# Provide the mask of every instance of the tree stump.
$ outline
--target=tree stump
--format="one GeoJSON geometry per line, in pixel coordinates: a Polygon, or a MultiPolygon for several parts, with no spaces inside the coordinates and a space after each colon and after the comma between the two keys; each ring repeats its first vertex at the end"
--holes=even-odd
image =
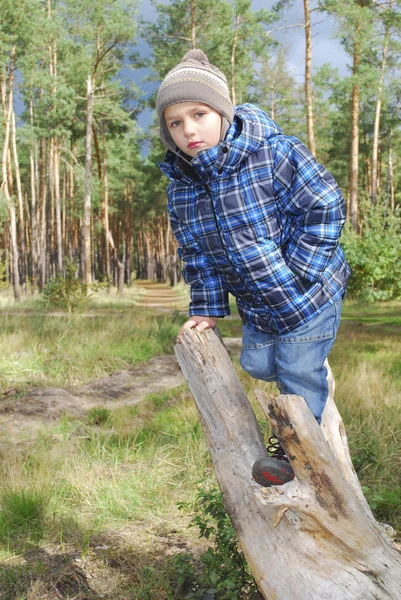
{"type": "Polygon", "coordinates": [[[210,328],[201,333],[193,329],[185,331],[175,349],[178,360],[194,397],[226,508],[238,536],[239,541],[261,593],[266,600],[401,600],[401,555],[392,540],[391,529],[376,522],[365,499],[351,462],[343,423],[333,400],[334,382],[329,375],[330,394],[320,428],[302,397],[285,395],[273,396],[258,392],[257,397],[266,415],[286,449],[296,477],[293,481],[283,486],[262,488],[252,480],[251,471],[254,461],[267,453],[257,421],[228,355],[215,333],[210,328]]]}

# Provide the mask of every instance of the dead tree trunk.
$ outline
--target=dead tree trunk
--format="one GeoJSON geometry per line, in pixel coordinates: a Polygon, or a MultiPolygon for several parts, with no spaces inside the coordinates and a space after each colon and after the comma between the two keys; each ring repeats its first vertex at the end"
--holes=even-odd
{"type": "Polygon", "coordinates": [[[180,344],[176,346],[176,355],[194,396],[226,507],[252,572],[265,600],[398,600],[401,596],[401,556],[392,541],[386,528],[376,522],[364,497],[350,459],[343,423],[332,398],[334,385],[330,376],[331,392],[324,414],[322,428],[318,425],[303,399],[297,396],[267,396],[259,391],[258,398],[266,415],[286,449],[296,476],[292,482],[280,487],[261,488],[251,480],[251,468],[256,459],[267,454],[257,421],[226,351],[212,330],[201,333],[187,329],[180,344]]]}

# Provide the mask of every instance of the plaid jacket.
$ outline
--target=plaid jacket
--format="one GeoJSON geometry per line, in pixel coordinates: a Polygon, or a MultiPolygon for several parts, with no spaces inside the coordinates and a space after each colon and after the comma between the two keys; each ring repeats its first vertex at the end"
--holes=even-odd
{"type": "Polygon", "coordinates": [[[198,315],[222,317],[229,314],[228,292],[235,296],[239,312],[244,324],[252,330],[279,333],[288,331],[309,320],[344,293],[349,271],[339,241],[345,218],[344,201],[336,182],[297,138],[285,136],[277,125],[263,111],[252,105],[247,104],[236,107],[235,120],[218,146],[199,152],[192,160],[192,169],[170,150],[160,168],[171,180],[168,190],[168,209],[172,227],[179,244],[179,255],[184,264],[183,276],[191,288],[190,315],[198,315]]]}

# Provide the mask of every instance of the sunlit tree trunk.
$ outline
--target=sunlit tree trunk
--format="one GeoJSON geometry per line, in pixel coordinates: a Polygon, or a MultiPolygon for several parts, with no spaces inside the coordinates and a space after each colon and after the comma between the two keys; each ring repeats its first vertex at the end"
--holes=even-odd
{"type": "Polygon", "coordinates": [[[12,276],[14,297],[17,302],[20,301],[21,294],[20,289],[19,259],[17,235],[17,223],[16,212],[14,204],[9,188],[8,157],[13,109],[14,62],[15,56],[15,46],[12,46],[8,78],[8,82],[5,77],[1,77],[1,94],[3,106],[4,135],[3,140],[2,165],[2,181],[1,190],[5,197],[10,218],[10,236],[12,256],[12,276]]]}
{"type": "Polygon", "coordinates": [[[352,226],[354,230],[358,230],[358,219],[359,215],[358,196],[359,160],[359,117],[360,97],[359,84],[355,77],[357,76],[361,58],[360,53],[360,44],[358,40],[360,33],[361,26],[357,25],[357,39],[354,46],[353,61],[353,71],[354,80],[352,89],[351,108],[351,154],[350,169],[349,192],[350,218],[352,226]]]}
{"type": "Polygon", "coordinates": [[[46,216],[46,196],[45,173],[45,141],[43,138],[39,140],[38,178],[39,182],[39,219],[40,223],[39,246],[39,289],[42,291],[46,281],[46,233],[47,229],[46,216]]]}
{"type": "Polygon", "coordinates": [[[35,144],[33,134],[33,109],[32,94],[30,100],[30,115],[31,133],[32,137],[30,147],[30,182],[31,204],[31,291],[34,292],[37,286],[38,268],[38,240],[37,217],[36,212],[37,208],[36,203],[36,197],[37,193],[35,172],[36,174],[35,153],[35,144]]]}
{"type": "Polygon", "coordinates": [[[105,265],[105,271],[108,284],[109,286],[111,282],[110,248],[110,236],[109,213],[109,193],[108,176],[107,155],[107,151],[105,131],[105,126],[103,122],[102,125],[103,158],[103,203],[102,210],[104,233],[104,249],[105,255],[104,259],[105,265]]]}
{"type": "Polygon", "coordinates": [[[312,91],[311,76],[312,54],[312,47],[311,24],[310,17],[309,0],[304,0],[305,32],[306,51],[305,60],[305,96],[307,120],[307,130],[308,146],[312,154],[316,155],[316,149],[314,131],[313,97],[312,91]]]}
{"type": "Polygon", "coordinates": [[[392,131],[389,132],[388,139],[388,154],[387,173],[386,192],[385,199],[385,203],[386,213],[390,209],[391,213],[394,214],[395,202],[394,174],[393,167],[392,139],[392,131]]]}
{"type": "MultiPolygon", "coordinates": [[[[372,159],[371,182],[371,200],[373,205],[376,205],[378,186],[378,163],[379,141],[380,123],[382,103],[382,98],[383,86],[386,69],[387,57],[389,46],[389,28],[387,24],[385,35],[379,84],[376,105],[374,126],[372,146],[372,159]]],[[[392,1],[390,1],[389,9],[392,10],[392,1]]]]}
{"type": "Polygon", "coordinates": [[[62,224],[61,204],[60,185],[60,150],[58,142],[55,138],[54,141],[54,191],[55,203],[56,223],[57,257],[57,271],[59,274],[63,272],[63,247],[62,224]]]}
{"type": "Polygon", "coordinates": [[[240,16],[241,15],[237,14],[235,20],[235,28],[233,42],[231,52],[231,60],[230,58],[231,66],[231,99],[233,104],[236,105],[237,101],[236,96],[236,73],[235,66],[236,54],[238,38],[238,33],[240,21],[240,16]]]}
{"type": "Polygon", "coordinates": [[[91,223],[91,178],[92,156],[92,132],[93,110],[93,81],[91,76],[87,77],[87,104],[86,127],[86,142],[85,165],[85,192],[83,212],[82,222],[81,245],[81,266],[82,280],[86,283],[91,283],[91,231],[90,227],[91,223]]]}
{"type": "Polygon", "coordinates": [[[192,49],[196,49],[196,8],[197,8],[196,4],[196,0],[192,0],[191,5],[191,45],[192,49]]]}
{"type": "Polygon", "coordinates": [[[129,203],[129,207],[127,211],[126,220],[126,226],[125,230],[126,244],[125,269],[126,276],[125,277],[126,283],[129,288],[132,284],[132,267],[133,245],[134,240],[133,235],[133,195],[132,182],[128,182],[128,189],[127,194],[129,203]]]}
{"type": "Polygon", "coordinates": [[[20,233],[19,240],[21,276],[21,279],[24,292],[26,292],[26,283],[28,272],[28,267],[25,238],[25,226],[24,203],[22,189],[16,140],[16,134],[15,113],[12,109],[11,122],[11,142],[14,165],[19,214],[19,229],[20,233]]]}

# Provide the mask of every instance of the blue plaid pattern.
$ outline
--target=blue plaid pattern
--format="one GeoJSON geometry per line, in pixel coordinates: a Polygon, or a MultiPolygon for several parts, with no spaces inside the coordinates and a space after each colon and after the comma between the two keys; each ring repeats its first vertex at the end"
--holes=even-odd
{"type": "Polygon", "coordinates": [[[218,146],[199,152],[188,166],[171,151],[159,168],[172,180],[168,189],[168,209],[172,227],[179,245],[178,253],[184,264],[183,277],[191,287],[190,315],[200,315],[222,317],[229,314],[228,292],[235,296],[239,312],[246,326],[252,330],[279,333],[288,331],[309,320],[331,303],[343,295],[350,272],[338,241],[346,218],[344,201],[336,182],[297,138],[283,135],[282,131],[263,111],[252,105],[246,104],[236,107],[235,118],[224,139],[218,146]]]}

